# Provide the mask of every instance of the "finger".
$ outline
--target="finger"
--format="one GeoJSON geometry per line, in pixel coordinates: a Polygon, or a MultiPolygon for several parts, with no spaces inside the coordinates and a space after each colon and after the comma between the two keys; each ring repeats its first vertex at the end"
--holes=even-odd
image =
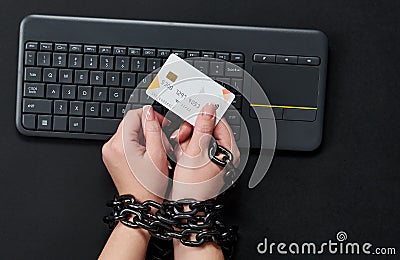
{"type": "Polygon", "coordinates": [[[171,134],[170,139],[180,143],[186,141],[190,136],[193,130],[193,128],[191,124],[185,121],[185,122],[182,123],[180,127],[171,134]]]}
{"type": "Polygon", "coordinates": [[[123,143],[130,145],[123,146],[128,150],[130,155],[143,156],[145,150],[144,143],[144,139],[141,120],[142,109],[137,109],[135,110],[129,110],[121,122],[115,135],[113,138],[120,138],[123,143]]]}
{"type": "Polygon", "coordinates": [[[225,118],[222,118],[218,123],[214,130],[214,136],[219,145],[220,145],[228,149],[233,155],[235,168],[238,164],[240,160],[240,152],[237,146],[233,132],[230,126],[227,122],[225,118]]]}
{"type": "Polygon", "coordinates": [[[207,103],[201,110],[198,116],[194,127],[192,136],[187,149],[187,153],[191,155],[196,155],[201,152],[204,148],[208,147],[209,142],[212,136],[215,124],[215,104],[207,103]]]}
{"type": "Polygon", "coordinates": [[[233,136],[233,132],[230,126],[227,122],[225,118],[222,118],[218,123],[215,128],[213,134],[215,139],[218,141],[224,142],[226,145],[228,140],[230,144],[231,139],[233,136]]]}
{"type": "Polygon", "coordinates": [[[149,104],[149,106],[143,106],[142,121],[143,131],[146,141],[146,149],[150,156],[154,156],[158,154],[165,154],[165,150],[163,145],[162,136],[162,132],[160,123],[156,116],[153,108],[149,104]]]}
{"type": "Polygon", "coordinates": [[[160,114],[156,111],[154,111],[156,117],[159,122],[162,126],[162,127],[169,126],[171,123],[171,121],[166,118],[162,115],[160,114]]]}

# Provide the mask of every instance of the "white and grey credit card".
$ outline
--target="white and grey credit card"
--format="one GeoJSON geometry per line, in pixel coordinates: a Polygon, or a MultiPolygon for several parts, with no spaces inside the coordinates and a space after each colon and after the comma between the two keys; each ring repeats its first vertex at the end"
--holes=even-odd
{"type": "Polygon", "coordinates": [[[146,94],[183,119],[193,125],[195,124],[197,116],[203,107],[208,103],[214,104],[216,108],[216,124],[220,120],[234,99],[235,95],[200,71],[176,55],[172,53],[165,63],[160,69],[152,82],[146,90],[146,94]]]}

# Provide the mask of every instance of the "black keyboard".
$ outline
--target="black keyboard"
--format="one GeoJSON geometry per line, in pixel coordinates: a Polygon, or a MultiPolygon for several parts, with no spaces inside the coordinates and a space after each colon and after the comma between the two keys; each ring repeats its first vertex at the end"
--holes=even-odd
{"type": "MultiPolygon", "coordinates": [[[[17,105],[17,127],[21,133],[28,135],[69,138],[98,139],[107,139],[113,134],[122,118],[129,98],[138,107],[152,103],[156,110],[162,113],[167,112],[146,95],[145,88],[139,90],[139,94],[131,97],[133,91],[139,83],[149,80],[148,74],[160,67],[172,52],[182,58],[216,58],[236,64],[240,68],[248,70],[258,80],[265,84],[263,77],[267,74],[273,77],[268,79],[278,85],[270,89],[288,88],[280,85],[279,77],[291,77],[300,78],[304,82],[297,82],[293,91],[299,92],[303,86],[305,93],[290,95],[278,91],[266,93],[278,101],[271,100],[278,128],[278,149],[311,150],[317,147],[321,141],[326,65],[326,40],[322,34],[316,31],[288,30],[280,32],[276,29],[245,27],[114,20],[34,15],[26,17],[21,24],[17,105]],[[270,36],[264,47],[258,43],[262,38],[270,36]],[[300,40],[297,44],[285,43],[285,36],[292,41],[300,40]],[[291,103],[284,102],[286,97],[291,103]],[[275,45],[274,38],[279,39],[275,45]]],[[[226,67],[223,71],[216,71],[212,62],[192,62],[192,65],[231,89],[237,95],[232,105],[237,109],[227,111],[226,117],[239,143],[242,136],[240,119],[237,113],[241,113],[249,130],[258,125],[256,120],[268,120],[261,118],[254,118],[254,111],[263,108],[242,98],[241,91],[251,91],[243,89],[243,71],[233,72],[226,67]]],[[[252,147],[259,147],[257,138],[252,141],[252,147]]]]}
{"type": "MultiPolygon", "coordinates": [[[[25,43],[23,92],[22,107],[22,125],[25,129],[53,132],[99,134],[113,134],[125,112],[126,105],[130,98],[139,107],[154,102],[145,94],[146,88],[140,89],[140,95],[131,98],[132,91],[141,81],[148,80],[147,75],[160,67],[172,52],[182,58],[192,58],[196,57],[217,58],[233,62],[243,67],[244,57],[242,53],[215,52],[213,51],[162,49],[147,47],[113,46],[86,44],[29,41],[25,43]]],[[[240,135],[240,120],[234,111],[228,111],[227,119],[233,127],[235,137],[240,135]]],[[[206,61],[191,61],[192,65],[209,75],[218,76],[211,71],[210,63],[206,61]]],[[[234,85],[243,84],[241,77],[230,78],[222,72],[221,77],[214,78],[229,86],[232,80],[234,85]]],[[[241,96],[238,92],[233,103],[238,110],[241,106],[241,96]]],[[[155,104],[156,110],[165,115],[164,109],[159,105],[155,104]]]]}

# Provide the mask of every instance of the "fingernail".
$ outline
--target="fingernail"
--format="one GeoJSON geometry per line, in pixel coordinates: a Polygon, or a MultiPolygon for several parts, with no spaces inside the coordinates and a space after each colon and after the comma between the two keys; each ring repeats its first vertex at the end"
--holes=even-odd
{"type": "Polygon", "coordinates": [[[152,107],[152,106],[149,105],[145,107],[146,113],[146,120],[154,120],[155,118],[154,111],[152,107]]]}
{"type": "Polygon", "coordinates": [[[215,116],[215,105],[211,103],[207,103],[202,109],[201,111],[201,115],[204,116],[208,117],[209,119],[213,119],[215,116]]]}
{"type": "Polygon", "coordinates": [[[179,129],[177,129],[171,134],[170,138],[171,140],[175,140],[178,135],[179,131],[179,129]]]}

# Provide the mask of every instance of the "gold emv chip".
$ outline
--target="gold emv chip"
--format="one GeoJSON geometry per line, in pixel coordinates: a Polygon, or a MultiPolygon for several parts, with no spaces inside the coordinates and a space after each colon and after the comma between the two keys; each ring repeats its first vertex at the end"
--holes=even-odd
{"type": "Polygon", "coordinates": [[[175,82],[178,76],[172,72],[170,70],[166,76],[166,78],[173,82],[175,82]]]}

